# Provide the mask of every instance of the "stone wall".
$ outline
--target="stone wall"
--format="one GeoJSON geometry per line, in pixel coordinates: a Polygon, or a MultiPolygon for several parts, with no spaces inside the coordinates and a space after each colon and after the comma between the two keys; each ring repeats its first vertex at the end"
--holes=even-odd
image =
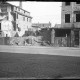
{"type": "Polygon", "coordinates": [[[52,46],[59,47],[67,47],[67,38],[65,37],[55,37],[54,41],[54,45],[52,46]]]}

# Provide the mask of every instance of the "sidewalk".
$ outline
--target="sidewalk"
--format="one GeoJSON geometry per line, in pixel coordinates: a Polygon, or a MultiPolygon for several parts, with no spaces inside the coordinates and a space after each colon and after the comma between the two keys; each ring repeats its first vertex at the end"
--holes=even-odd
{"type": "Polygon", "coordinates": [[[80,57],[80,48],[76,48],[70,47],[71,48],[67,47],[52,47],[38,46],[6,46],[2,45],[4,46],[0,46],[0,52],[5,52],[14,53],[18,53],[31,54],[38,54],[51,55],[55,55],[68,56],[73,56],[80,57]]]}

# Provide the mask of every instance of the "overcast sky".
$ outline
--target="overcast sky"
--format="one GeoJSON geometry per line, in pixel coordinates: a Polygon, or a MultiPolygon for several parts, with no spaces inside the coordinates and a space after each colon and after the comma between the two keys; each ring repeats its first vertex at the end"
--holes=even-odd
{"type": "MultiPolygon", "coordinates": [[[[26,1],[28,2],[24,1],[26,2],[22,2],[22,8],[26,10],[27,11],[29,11],[31,16],[33,17],[32,22],[33,23],[39,23],[37,22],[42,23],[48,23],[50,21],[52,25],[52,27],[56,24],[60,24],[61,22],[61,2],[36,2],[30,1],[32,2],[26,1]]],[[[15,1],[12,2],[8,2],[14,5],[19,6],[19,2],[18,1],[14,2],[15,1]]]]}

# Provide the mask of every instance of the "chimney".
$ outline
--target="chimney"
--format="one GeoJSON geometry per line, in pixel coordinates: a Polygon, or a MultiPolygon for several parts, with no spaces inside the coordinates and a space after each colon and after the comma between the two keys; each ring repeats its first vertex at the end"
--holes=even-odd
{"type": "Polygon", "coordinates": [[[22,1],[19,2],[19,7],[22,8],[22,1]]]}

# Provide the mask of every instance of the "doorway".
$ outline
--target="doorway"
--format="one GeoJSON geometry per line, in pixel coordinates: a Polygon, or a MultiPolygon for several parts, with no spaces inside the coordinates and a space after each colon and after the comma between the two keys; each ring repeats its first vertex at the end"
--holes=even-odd
{"type": "Polygon", "coordinates": [[[75,44],[73,45],[78,46],[79,46],[79,31],[74,31],[74,42],[75,44]]]}

